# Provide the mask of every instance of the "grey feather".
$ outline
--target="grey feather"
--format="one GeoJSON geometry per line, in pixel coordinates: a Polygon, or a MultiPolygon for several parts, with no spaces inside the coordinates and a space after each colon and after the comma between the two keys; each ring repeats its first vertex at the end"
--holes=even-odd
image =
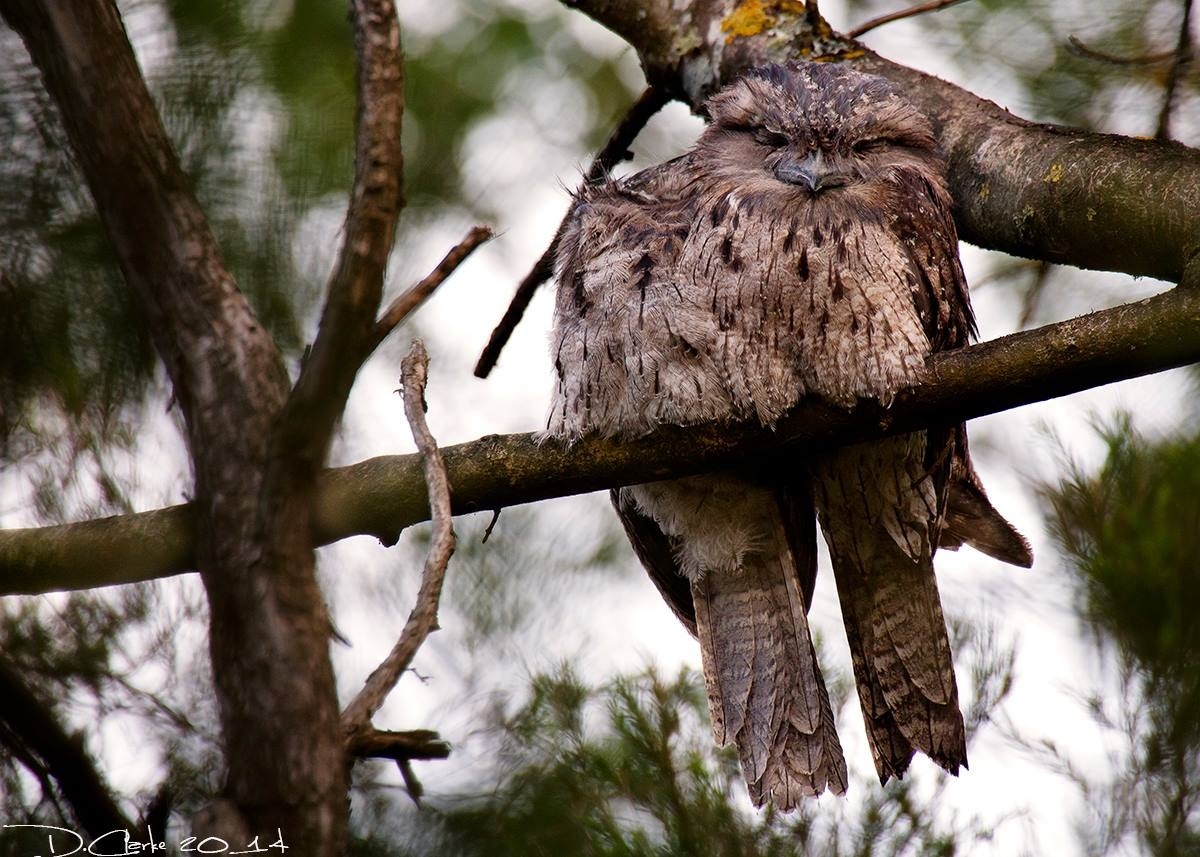
{"type": "MultiPolygon", "coordinates": [[[[930,353],[965,346],[975,330],[941,159],[929,121],[889,83],[836,65],[801,63],[753,70],[708,101],[711,124],[688,154],[629,177],[582,188],[559,240],[552,354],[557,382],[546,434],[571,440],[591,431],[615,437],[643,434],[656,426],[751,418],[770,425],[807,394],[848,406],[864,398],[887,404],[923,370],[930,353]]],[[[969,544],[1018,565],[1031,562],[1028,544],[990,505],[970,463],[963,426],[936,428],[823,455],[808,473],[787,461],[774,472],[736,471],[623,488],[613,498],[632,544],[673,611],[701,642],[715,738],[736,742],[752,797],[787,808],[804,794],[845,788],[845,768],[807,622],[815,578],[814,499],[830,549],[870,743],[881,779],[902,775],[917,749],[953,772],[967,761],[953,668],[931,560],[936,547],[969,544]]]]}

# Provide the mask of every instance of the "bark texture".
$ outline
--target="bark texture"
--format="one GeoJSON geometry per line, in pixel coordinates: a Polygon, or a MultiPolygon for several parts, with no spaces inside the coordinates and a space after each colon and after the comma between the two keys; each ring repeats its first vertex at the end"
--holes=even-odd
{"type": "Polygon", "coordinates": [[[271,435],[290,388],[278,351],[225,268],[218,245],[193,194],[142,77],[115,5],[105,0],[37,3],[30,0],[5,0],[0,11],[23,38],[58,108],[68,137],[128,283],[148,323],[184,416],[195,475],[194,561],[203,578],[210,606],[210,650],[225,742],[227,808],[217,829],[196,832],[239,841],[241,836],[276,832],[315,855],[340,854],[346,832],[345,778],[334,683],[328,655],[329,626],[317,581],[305,516],[291,517],[284,491],[265,496],[271,435]]]}

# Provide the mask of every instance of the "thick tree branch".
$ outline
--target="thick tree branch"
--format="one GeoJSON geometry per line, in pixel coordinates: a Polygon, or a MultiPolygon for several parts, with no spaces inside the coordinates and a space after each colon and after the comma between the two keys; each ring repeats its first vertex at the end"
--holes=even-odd
{"type": "Polygon", "coordinates": [[[392,0],[353,0],[350,4],[358,55],[357,86],[358,103],[354,181],[344,227],[344,241],[329,283],[318,335],[284,411],[274,450],[291,473],[312,479],[325,461],[328,445],[360,366],[378,341],[373,330],[382,295],[384,276],[403,202],[401,128],[404,105],[404,83],[399,24],[392,0]]]}
{"type": "Polygon", "coordinates": [[[833,33],[823,22],[813,27],[796,4],[779,0],[695,0],[685,15],[677,14],[672,0],[563,0],[621,35],[637,50],[649,81],[697,107],[706,95],[750,66],[790,59],[819,57],[842,61],[893,80],[933,121],[949,159],[949,180],[956,202],[955,214],[961,237],[973,243],[1017,255],[1082,267],[1126,272],[1178,282],[1189,259],[1200,254],[1200,235],[1196,212],[1200,210],[1200,152],[1173,143],[1090,133],[1062,127],[1032,124],[954,85],[881,58],[858,43],[833,33]]]}
{"type": "Polygon", "coordinates": [[[95,837],[112,830],[127,830],[136,835],[137,827],[121,810],[84,744],[82,736],[69,734],[63,727],[54,711],[40,699],[22,679],[17,670],[9,661],[0,656],[0,743],[12,754],[38,766],[37,775],[47,774],[55,781],[58,790],[70,807],[75,820],[90,836],[95,837]]]}
{"type": "Polygon", "coordinates": [[[429,361],[423,343],[418,339],[402,362],[402,385],[405,411],[423,463],[423,471],[434,530],[415,603],[397,642],[383,662],[371,673],[364,686],[343,712],[342,727],[352,737],[370,729],[370,722],[430,634],[437,629],[437,612],[447,565],[455,547],[455,535],[452,524],[451,495],[445,463],[425,419],[425,393],[429,361]]]}
{"type": "MultiPolygon", "coordinates": [[[[792,446],[806,451],[928,425],[966,419],[1200,361],[1200,288],[1180,287],[1156,297],[936,356],[920,385],[901,394],[888,411],[864,405],[851,413],[813,401],[802,403],[773,430],[746,424],[663,428],[646,437],[622,442],[589,437],[570,447],[548,442],[540,446],[533,435],[491,436],[442,450],[453,490],[456,515],[710,470],[767,451],[792,446]]],[[[190,507],[182,507],[47,528],[0,531],[0,593],[21,593],[93,587],[151,579],[190,570],[194,561],[190,507]]],[[[373,535],[391,544],[402,528],[429,518],[419,455],[380,457],[326,472],[320,484],[314,539],[323,544],[358,534],[373,535]]]]}

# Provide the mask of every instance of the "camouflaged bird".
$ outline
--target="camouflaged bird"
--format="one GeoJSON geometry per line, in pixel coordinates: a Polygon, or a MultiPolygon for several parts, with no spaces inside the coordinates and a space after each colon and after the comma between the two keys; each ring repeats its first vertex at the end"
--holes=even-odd
{"type": "MultiPolygon", "coordinates": [[[[975,330],[941,158],[929,121],[887,81],[835,65],[803,63],[753,69],[706,102],[711,122],[689,153],[629,177],[582,188],[560,236],[552,352],[558,381],[546,433],[569,440],[590,432],[617,437],[645,433],[656,426],[754,418],[769,426],[807,394],[849,407],[864,398],[887,404],[917,377],[931,353],[965,346],[975,330]]],[[[714,738],[736,744],[752,800],[790,810],[802,796],[846,790],[846,766],[807,622],[816,573],[815,510],[829,547],[869,741],[881,783],[904,773],[917,749],[954,774],[966,761],[964,726],[931,556],[937,548],[969,544],[1010,564],[1031,565],[1029,544],[991,507],[968,459],[965,428],[960,424],[852,446],[822,456],[619,489],[612,497],[636,552],[673,611],[701,644],[714,738]]]]}

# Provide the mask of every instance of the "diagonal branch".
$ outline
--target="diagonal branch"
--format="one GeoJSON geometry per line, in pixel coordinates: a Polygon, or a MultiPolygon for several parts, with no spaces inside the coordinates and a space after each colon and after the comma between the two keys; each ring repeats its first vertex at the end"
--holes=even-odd
{"type": "MultiPolygon", "coordinates": [[[[790,447],[807,452],[931,424],[954,422],[1200,361],[1200,287],[1180,287],[1152,298],[935,356],[918,387],[902,393],[887,412],[865,405],[852,412],[805,400],[773,430],[747,424],[661,428],[647,437],[621,442],[589,437],[569,447],[537,441],[534,435],[491,436],[442,450],[454,495],[453,512],[461,514],[712,470],[760,453],[790,447]]],[[[0,531],[0,593],[31,593],[102,586],[163,577],[192,569],[195,537],[190,506],[47,528],[0,531]]],[[[320,485],[313,539],[323,544],[358,534],[369,534],[391,543],[404,526],[428,519],[430,512],[418,455],[382,457],[326,472],[320,485]]]]}
{"type": "MultiPolygon", "coordinates": [[[[0,14],[21,35],[57,106],[75,158],[80,167],[126,279],[170,377],[174,395],[187,422],[196,464],[199,493],[208,489],[207,475],[220,465],[202,460],[208,444],[238,424],[240,435],[256,439],[258,427],[267,425],[286,394],[284,371],[272,339],[259,324],[224,265],[217,242],[178,159],[137,63],[115,4],[106,0],[49,3],[36,0],[0,0],[0,14]],[[212,360],[213,343],[231,344],[226,360],[212,360]],[[264,414],[255,425],[244,424],[245,411],[264,414]]],[[[249,442],[219,449],[221,457],[250,459],[259,451],[249,442]]]]}
{"type": "MultiPolygon", "coordinates": [[[[518,286],[508,308],[491,335],[476,365],[474,373],[477,377],[486,378],[494,367],[503,348],[523,316],[538,288],[552,276],[559,237],[565,224],[564,219],[550,244],[518,286]]],[[[670,97],[663,91],[651,85],[641,95],[611,134],[603,147],[593,160],[584,178],[584,183],[593,184],[599,182],[621,161],[632,156],[628,149],[650,119],[668,103],[670,97]]]]}
{"type": "Polygon", "coordinates": [[[481,244],[491,239],[493,235],[491,228],[483,226],[474,226],[460,243],[451,249],[437,266],[427,275],[396,298],[387,308],[373,327],[367,347],[373,351],[401,322],[424,302],[481,244]]]}
{"type": "Polygon", "coordinates": [[[0,744],[28,764],[37,764],[36,774],[46,773],[54,780],[60,793],[69,805],[76,822],[93,838],[111,830],[127,830],[134,834],[137,828],[119,807],[113,794],[80,737],[67,733],[53,709],[44,703],[22,679],[8,659],[0,658],[0,744]]]}
{"type": "Polygon", "coordinates": [[[943,9],[963,2],[963,0],[931,0],[908,8],[885,14],[869,20],[847,32],[846,37],[856,39],[869,32],[879,27],[892,22],[943,9]]]}
{"type": "Polygon", "coordinates": [[[370,731],[370,720],[381,706],[429,635],[437,628],[437,612],[446,569],[455,546],[455,536],[452,524],[450,487],[444,461],[425,419],[425,390],[428,373],[429,359],[423,343],[417,339],[402,363],[402,384],[405,410],[424,465],[424,480],[427,486],[428,503],[432,510],[433,535],[415,604],[406,622],[399,639],[387,657],[368,678],[363,688],[342,714],[343,731],[352,736],[370,731]]]}

